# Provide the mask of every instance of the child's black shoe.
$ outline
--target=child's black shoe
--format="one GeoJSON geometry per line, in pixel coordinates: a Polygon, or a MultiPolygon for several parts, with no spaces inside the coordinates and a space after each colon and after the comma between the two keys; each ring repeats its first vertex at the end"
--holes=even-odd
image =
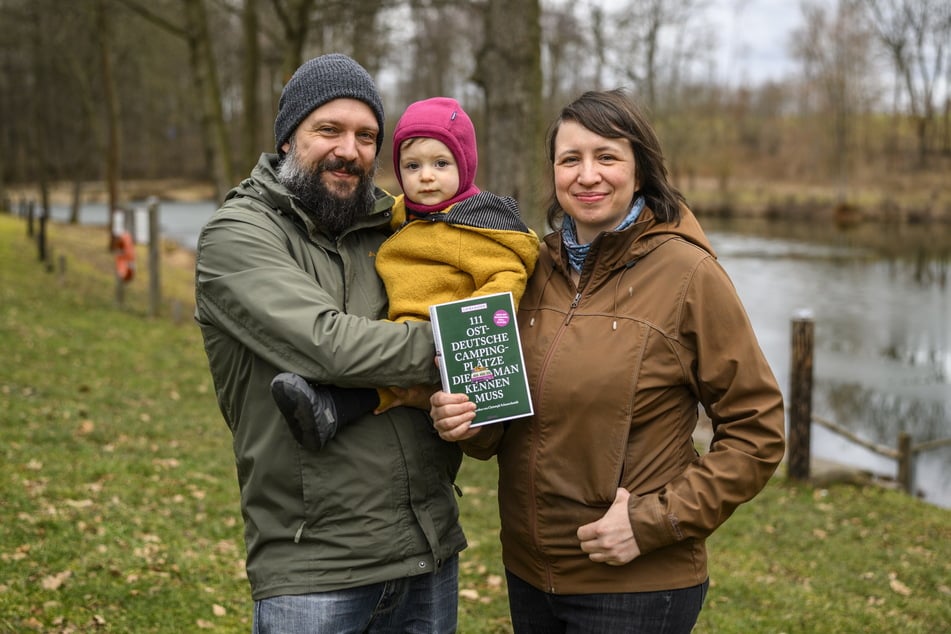
{"type": "Polygon", "coordinates": [[[310,384],[300,376],[292,373],[281,373],[274,377],[271,383],[272,396],[287,422],[294,437],[301,445],[310,450],[317,450],[323,447],[334,435],[337,429],[337,415],[334,400],[326,389],[310,384]]]}

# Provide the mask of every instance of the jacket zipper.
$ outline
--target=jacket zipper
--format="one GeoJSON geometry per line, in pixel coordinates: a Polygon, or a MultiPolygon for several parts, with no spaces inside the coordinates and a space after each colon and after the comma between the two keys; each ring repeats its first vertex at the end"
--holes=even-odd
{"type": "Polygon", "coordinates": [[[568,314],[565,321],[564,326],[569,325],[574,312],[578,305],[581,297],[581,289],[576,294],[572,301],[570,305],[568,314]]]}
{"type": "MultiPolygon", "coordinates": [[[[544,383],[548,368],[551,362],[551,356],[557,348],[561,338],[569,325],[572,317],[581,299],[582,289],[578,289],[571,303],[567,314],[561,326],[555,336],[543,362],[538,381],[538,387],[534,396],[535,402],[539,402],[538,397],[538,391],[544,383]]],[[[538,524],[537,501],[532,513],[531,526],[531,534],[534,547],[541,561],[547,561],[540,546],[537,528],[538,524]]],[[[532,442],[530,472],[530,489],[533,499],[537,499],[534,474],[537,461],[538,435],[536,434],[532,442]]],[[[550,566],[547,562],[545,572],[549,592],[555,593],[550,566]]]]}

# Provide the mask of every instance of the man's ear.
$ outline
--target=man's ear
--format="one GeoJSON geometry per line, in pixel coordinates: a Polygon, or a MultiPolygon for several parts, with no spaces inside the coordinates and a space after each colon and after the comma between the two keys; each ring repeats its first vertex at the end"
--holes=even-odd
{"type": "Polygon", "coordinates": [[[285,142],[281,147],[283,153],[287,153],[290,147],[290,143],[289,142],[285,142]]]}

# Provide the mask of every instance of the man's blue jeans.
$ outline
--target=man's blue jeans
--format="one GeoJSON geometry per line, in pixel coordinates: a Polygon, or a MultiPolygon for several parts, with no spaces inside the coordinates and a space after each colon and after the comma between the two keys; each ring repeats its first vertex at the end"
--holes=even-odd
{"type": "Polygon", "coordinates": [[[458,556],[446,560],[435,573],[397,579],[381,583],[341,590],[302,595],[285,595],[255,601],[253,634],[453,634],[457,627],[458,580],[458,556]]]}
{"type": "Polygon", "coordinates": [[[704,601],[709,582],[685,589],[651,592],[556,595],[538,590],[506,570],[510,609],[515,634],[688,634],[694,626],[704,601]]]}

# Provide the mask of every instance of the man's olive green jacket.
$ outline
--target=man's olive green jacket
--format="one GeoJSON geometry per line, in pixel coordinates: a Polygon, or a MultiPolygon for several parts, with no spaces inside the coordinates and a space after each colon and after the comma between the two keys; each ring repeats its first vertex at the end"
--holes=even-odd
{"type": "Polygon", "coordinates": [[[220,409],[232,433],[247,548],[247,571],[254,599],[339,589],[430,572],[467,545],[459,523],[453,483],[462,457],[459,448],[438,438],[425,411],[400,407],[378,416],[368,415],[341,429],[320,451],[308,451],[297,444],[270,395],[269,383],[278,372],[289,371],[319,383],[343,386],[404,386],[438,382],[430,324],[384,322],[388,301],[374,267],[376,251],[387,236],[393,198],[379,189],[375,211],[335,240],[318,230],[275,176],[277,155],[264,154],[249,177],[228,194],[222,206],[202,230],[198,244],[196,272],[196,318],[200,326],[220,409]]]}

